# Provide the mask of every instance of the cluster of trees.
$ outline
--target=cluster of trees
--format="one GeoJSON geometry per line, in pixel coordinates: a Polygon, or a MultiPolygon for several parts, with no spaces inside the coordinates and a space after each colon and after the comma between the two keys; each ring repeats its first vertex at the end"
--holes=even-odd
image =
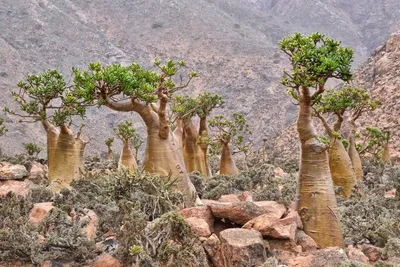
{"type": "MultiPolygon", "coordinates": [[[[234,120],[230,121],[220,116],[210,120],[210,126],[215,135],[209,133],[207,121],[213,109],[219,107],[224,103],[220,95],[204,93],[196,97],[182,96],[175,96],[175,93],[187,87],[198,74],[188,70],[184,61],[175,62],[171,60],[164,64],[158,59],[154,61],[155,70],[143,68],[134,62],[127,67],[116,64],[104,66],[97,62],[89,64],[88,68],[81,70],[73,68],[73,84],[67,84],[61,74],[55,70],[50,70],[38,75],[28,75],[26,79],[18,83],[18,90],[12,92],[13,98],[19,105],[19,110],[15,111],[6,107],[3,111],[21,118],[19,122],[41,122],[47,133],[47,147],[50,187],[55,191],[69,186],[72,180],[78,179],[83,169],[83,156],[85,147],[90,141],[81,139],[84,123],[80,126],[76,135],[72,132],[74,117],[84,118],[87,108],[93,106],[103,106],[116,111],[125,112],[133,112],[139,115],[145,123],[147,129],[146,146],[143,161],[143,169],[148,172],[158,174],[165,177],[177,179],[179,189],[184,192],[186,204],[192,206],[197,196],[194,187],[189,179],[188,172],[198,171],[205,177],[211,177],[211,172],[208,163],[208,153],[221,153],[221,174],[238,174],[229,147],[230,143],[239,149],[245,150],[245,135],[250,132],[243,115],[234,114],[234,120]],[[194,124],[196,117],[200,123],[197,130],[194,124]],[[179,84],[175,83],[180,74],[179,84]]],[[[118,167],[136,171],[138,167],[138,150],[143,142],[130,121],[125,121],[114,129],[115,135],[122,141],[123,147],[118,167]],[[132,145],[136,153],[131,150],[132,145]]],[[[111,159],[114,136],[104,140],[108,150],[108,158],[111,159]]],[[[30,150],[37,148],[30,146],[30,150]]]]}
{"type": "Polygon", "coordinates": [[[390,162],[388,147],[390,135],[387,131],[382,131],[374,127],[367,127],[363,136],[364,140],[361,144],[356,144],[355,138],[361,136],[358,132],[356,121],[365,113],[381,107],[381,102],[371,97],[364,89],[347,86],[352,79],[351,66],[353,59],[353,50],[342,46],[339,42],[318,33],[307,36],[298,33],[283,39],[280,43],[280,48],[288,56],[292,68],[285,71],[281,83],[288,88],[288,93],[300,106],[297,123],[298,134],[301,144],[301,156],[299,176],[297,209],[302,219],[305,230],[317,243],[321,247],[337,246],[341,247],[343,243],[339,218],[337,214],[337,205],[332,184],[344,188],[340,195],[345,199],[349,198],[357,180],[362,180],[363,176],[360,154],[370,153],[386,162],[390,162]],[[332,78],[341,80],[346,86],[336,90],[330,90],[326,89],[327,80],[332,78]],[[326,131],[327,136],[319,136],[313,124],[313,116],[318,117],[326,131]],[[351,125],[351,132],[345,137],[342,131],[343,124],[348,121],[351,125]],[[334,123],[330,126],[329,119],[333,119],[334,123]]]}
{"type": "MultiPolygon", "coordinates": [[[[145,69],[134,62],[126,67],[115,63],[104,67],[101,63],[92,63],[84,70],[73,68],[73,84],[67,84],[59,72],[51,70],[39,75],[30,75],[18,84],[19,90],[12,93],[20,108],[18,112],[5,108],[6,112],[21,118],[21,122],[41,122],[47,133],[47,148],[50,184],[56,190],[68,186],[73,179],[79,178],[79,172],[83,170],[83,152],[90,139],[85,141],[81,137],[83,124],[74,136],[72,129],[73,117],[84,117],[88,106],[102,106],[118,112],[132,112],[140,116],[147,127],[146,146],[142,163],[144,171],[178,179],[178,188],[184,193],[186,205],[193,205],[197,196],[187,172],[198,171],[206,178],[212,176],[208,161],[208,154],[220,154],[220,174],[237,175],[238,171],[232,155],[238,152],[248,153],[253,145],[246,137],[252,133],[242,114],[233,113],[231,120],[220,116],[210,117],[214,109],[220,107],[224,102],[218,94],[203,93],[195,97],[175,94],[187,87],[198,74],[188,70],[185,61],[163,63],[157,59],[154,63],[155,69],[145,69]]],[[[354,51],[317,32],[308,36],[298,33],[281,40],[280,47],[291,61],[291,70],[284,70],[282,82],[288,89],[288,93],[299,105],[297,128],[301,146],[301,158],[299,174],[297,209],[302,219],[305,231],[315,240],[320,247],[342,246],[342,237],[333,184],[343,187],[342,198],[349,198],[356,181],[362,179],[362,170],[360,154],[370,153],[386,161],[390,161],[388,146],[390,132],[368,127],[361,143],[356,145],[355,138],[359,137],[356,121],[365,113],[379,108],[381,102],[372,98],[364,89],[347,86],[336,90],[326,90],[327,80],[334,78],[349,84],[352,78],[351,69],[354,51]],[[313,124],[313,116],[319,118],[327,133],[327,137],[320,137],[313,124]],[[348,120],[351,125],[352,131],[345,137],[341,129],[348,120]],[[333,117],[334,125],[329,123],[333,117]]],[[[134,171],[138,168],[138,150],[143,141],[134,128],[132,122],[126,121],[113,130],[123,145],[119,165],[134,171]]],[[[114,137],[105,140],[110,160],[114,137]]],[[[4,129],[0,120],[0,133],[5,133],[4,129]]]]}

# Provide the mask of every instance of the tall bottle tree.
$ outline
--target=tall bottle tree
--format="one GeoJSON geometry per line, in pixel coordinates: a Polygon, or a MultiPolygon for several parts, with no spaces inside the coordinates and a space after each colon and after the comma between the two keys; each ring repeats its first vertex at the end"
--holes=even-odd
{"type": "Polygon", "coordinates": [[[232,155],[241,152],[248,152],[251,143],[248,140],[248,136],[252,134],[252,132],[243,115],[238,113],[232,113],[233,120],[226,119],[222,116],[217,116],[209,120],[210,129],[215,133],[210,139],[211,147],[211,154],[221,154],[220,163],[220,174],[225,175],[237,175],[239,173],[232,155]],[[232,151],[231,146],[235,149],[232,151]]]}
{"type": "Polygon", "coordinates": [[[28,75],[25,80],[18,83],[19,90],[12,92],[13,100],[19,104],[20,113],[7,108],[3,109],[10,114],[21,118],[19,122],[41,122],[47,133],[47,148],[49,171],[49,177],[50,187],[55,191],[68,186],[73,179],[78,179],[83,168],[83,153],[87,142],[81,139],[82,126],[75,137],[71,128],[72,116],[76,115],[83,116],[85,113],[85,109],[79,106],[76,102],[61,74],[55,70],[49,70],[39,75],[28,75]]]}
{"type": "Polygon", "coordinates": [[[123,144],[122,152],[121,153],[119,163],[119,168],[124,167],[133,171],[136,171],[138,167],[137,160],[131,149],[130,145],[133,138],[138,139],[138,135],[133,127],[133,123],[128,121],[124,121],[123,123],[119,124],[117,128],[115,129],[114,130],[116,135],[122,140],[123,144]]]}
{"type": "Polygon", "coordinates": [[[113,153],[112,148],[114,140],[114,137],[110,137],[106,139],[105,140],[104,142],[107,147],[107,160],[111,160],[112,159],[112,155],[113,153]]]}
{"type": "Polygon", "coordinates": [[[114,64],[107,66],[103,66],[99,63],[91,63],[87,69],[83,70],[73,69],[74,74],[75,92],[77,97],[83,99],[85,103],[102,105],[116,111],[137,113],[145,122],[147,129],[147,144],[144,159],[144,169],[149,172],[159,174],[167,177],[171,176],[179,180],[178,188],[184,192],[186,204],[193,205],[196,196],[194,187],[190,180],[185,167],[181,150],[178,146],[177,141],[169,126],[167,115],[167,107],[175,92],[188,86],[191,80],[196,77],[196,72],[188,72],[186,80],[177,85],[174,80],[174,76],[186,67],[186,63],[182,61],[176,62],[170,60],[164,65],[157,59],[155,65],[158,71],[151,70],[143,68],[134,62],[128,66],[114,64]]]}
{"type": "Polygon", "coordinates": [[[204,176],[209,177],[211,176],[211,171],[209,167],[207,154],[208,146],[208,131],[207,120],[213,109],[220,106],[224,103],[221,96],[217,94],[212,94],[205,92],[194,98],[187,96],[177,96],[174,100],[172,110],[177,117],[177,127],[175,131],[176,135],[181,137],[180,141],[182,148],[186,167],[189,172],[198,171],[204,176]],[[193,122],[194,116],[198,116],[200,120],[198,131],[193,122]]]}
{"type": "Polygon", "coordinates": [[[312,107],[317,99],[325,90],[326,82],[332,77],[347,82],[352,78],[350,70],[354,52],[350,49],[342,47],[339,42],[329,38],[319,33],[315,33],[308,36],[297,33],[284,39],[280,43],[280,48],[289,58],[291,65],[291,71],[284,70],[284,75],[282,79],[282,84],[288,87],[288,92],[299,105],[299,111],[297,123],[297,129],[301,145],[301,158],[299,174],[297,209],[303,222],[305,232],[312,237],[321,248],[343,245],[343,241],[337,209],[336,199],[334,193],[327,151],[327,147],[318,139],[318,135],[312,122],[312,107]]]}

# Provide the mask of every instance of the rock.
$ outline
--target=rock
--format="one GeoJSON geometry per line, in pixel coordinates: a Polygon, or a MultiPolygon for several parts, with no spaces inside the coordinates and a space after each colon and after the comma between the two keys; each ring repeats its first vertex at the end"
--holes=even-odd
{"type": "Polygon", "coordinates": [[[370,262],[373,263],[374,263],[380,259],[382,254],[381,248],[379,248],[375,246],[367,244],[363,244],[362,246],[361,244],[361,251],[368,257],[370,262]]]}
{"type": "Polygon", "coordinates": [[[6,162],[1,162],[0,165],[0,180],[18,180],[28,176],[29,174],[25,167],[26,166],[16,164],[16,165],[11,164],[6,162]]]}
{"type": "Polygon", "coordinates": [[[283,251],[285,251],[293,253],[301,253],[302,251],[302,247],[292,240],[283,240],[273,239],[269,239],[268,242],[270,251],[273,252],[278,255],[283,251]]]}
{"type": "Polygon", "coordinates": [[[112,252],[116,250],[119,246],[119,243],[113,238],[107,238],[106,240],[96,243],[96,248],[98,251],[105,252],[112,252]]]}
{"type": "Polygon", "coordinates": [[[300,245],[302,248],[302,252],[306,252],[315,250],[319,247],[318,246],[314,240],[303,231],[301,230],[297,230],[296,232],[295,241],[296,239],[296,244],[300,245]]]}
{"type": "Polygon", "coordinates": [[[286,176],[287,174],[287,173],[283,171],[280,167],[276,167],[274,171],[275,175],[282,178],[286,176]]]}
{"type": "Polygon", "coordinates": [[[393,190],[390,190],[386,192],[385,191],[384,198],[395,198],[397,193],[397,190],[395,189],[391,189],[393,190]]]}
{"type": "Polygon", "coordinates": [[[190,226],[192,231],[196,236],[201,237],[208,237],[212,234],[211,233],[209,226],[205,220],[198,218],[192,217],[188,217],[190,218],[185,218],[185,220],[190,226]]]}
{"type": "Polygon", "coordinates": [[[327,248],[325,249],[317,250],[300,254],[296,257],[288,260],[288,267],[321,267],[330,266],[341,263],[348,260],[346,254],[343,249],[337,248],[327,248]]]}
{"type": "Polygon", "coordinates": [[[268,201],[254,202],[244,201],[246,202],[222,203],[210,203],[210,207],[212,212],[215,217],[223,219],[223,218],[242,225],[255,218],[266,213],[269,217],[279,219],[286,212],[286,208],[282,205],[278,203],[273,201],[268,201]]]}
{"type": "Polygon", "coordinates": [[[193,217],[197,218],[202,219],[208,223],[210,231],[213,232],[214,230],[214,217],[209,206],[201,206],[203,207],[198,207],[186,208],[181,210],[180,213],[184,218],[188,218],[193,217]]]}
{"type": "Polygon", "coordinates": [[[233,267],[237,267],[260,266],[265,262],[267,258],[265,249],[263,243],[262,235],[258,232],[253,230],[234,228],[225,230],[220,233],[221,249],[225,264],[225,266],[233,267]]]}
{"type": "Polygon", "coordinates": [[[354,260],[365,263],[369,264],[369,258],[360,250],[352,245],[348,246],[346,251],[347,253],[347,255],[350,260],[354,260]]]}
{"type": "Polygon", "coordinates": [[[236,195],[232,194],[228,195],[223,195],[217,200],[220,202],[240,202],[240,200],[236,195]]]}
{"type": "Polygon", "coordinates": [[[104,253],[100,255],[96,261],[92,266],[93,267],[121,267],[123,266],[121,262],[118,259],[107,253],[104,253]]]}
{"type": "Polygon", "coordinates": [[[88,224],[81,230],[87,234],[87,238],[90,240],[94,239],[96,236],[97,227],[99,219],[99,218],[95,212],[91,210],[88,209],[86,210],[87,214],[81,218],[83,219],[81,220],[88,220],[88,224]]]}
{"type": "Polygon", "coordinates": [[[243,191],[240,197],[239,196],[240,201],[248,201],[253,202],[253,200],[252,193],[248,191],[244,191],[244,193],[243,191]]]}
{"type": "Polygon", "coordinates": [[[214,226],[214,233],[218,235],[219,237],[220,232],[224,231],[224,230],[233,228],[237,228],[237,225],[233,223],[229,222],[225,222],[222,220],[216,220],[214,226]]]}
{"type": "Polygon", "coordinates": [[[297,228],[302,228],[302,224],[297,211],[290,211],[286,217],[282,219],[271,218],[269,214],[265,214],[251,220],[244,225],[243,228],[248,229],[254,229],[258,231],[265,237],[270,237],[280,239],[286,239],[295,240],[295,237],[297,228]]]}
{"type": "Polygon", "coordinates": [[[35,203],[33,207],[29,214],[29,220],[33,225],[38,226],[44,219],[47,215],[54,207],[52,202],[44,202],[42,203],[35,203]]]}
{"type": "Polygon", "coordinates": [[[217,236],[218,235],[212,234],[207,240],[202,243],[203,247],[206,253],[209,257],[211,259],[212,263],[215,267],[225,267],[224,262],[224,261],[221,249],[221,242],[217,236]]]}
{"type": "Polygon", "coordinates": [[[0,196],[3,196],[10,192],[15,193],[13,194],[19,195],[24,197],[28,195],[30,187],[30,184],[28,180],[21,181],[13,180],[0,181],[0,196]]]}
{"type": "Polygon", "coordinates": [[[400,52],[400,32],[396,32],[398,33],[393,33],[389,38],[386,44],[386,52],[390,53],[391,52],[400,52]]]}
{"type": "Polygon", "coordinates": [[[35,161],[32,165],[29,175],[28,179],[43,179],[47,176],[48,170],[48,169],[47,165],[44,165],[40,163],[36,162],[35,161]]]}

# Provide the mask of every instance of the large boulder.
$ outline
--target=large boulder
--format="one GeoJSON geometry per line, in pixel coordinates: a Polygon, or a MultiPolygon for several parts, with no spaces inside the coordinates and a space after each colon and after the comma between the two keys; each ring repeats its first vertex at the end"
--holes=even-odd
{"type": "Polygon", "coordinates": [[[48,170],[48,169],[47,165],[44,165],[38,162],[34,162],[32,165],[32,166],[29,173],[29,179],[43,179],[47,176],[48,170]]]}
{"type": "Polygon", "coordinates": [[[382,249],[378,247],[368,244],[362,244],[361,247],[362,252],[368,257],[370,262],[373,263],[374,263],[381,259],[382,251],[382,249]]]}
{"type": "Polygon", "coordinates": [[[234,228],[225,230],[220,233],[221,249],[224,261],[226,267],[238,267],[259,266],[263,264],[267,259],[266,252],[261,234],[254,230],[243,229],[237,228],[234,228]]]}
{"type": "Polygon", "coordinates": [[[8,163],[9,162],[0,162],[0,180],[17,180],[22,179],[26,177],[28,177],[29,173],[25,167],[26,166],[16,164],[16,165],[8,163]]]}
{"type": "Polygon", "coordinates": [[[207,223],[211,232],[213,232],[214,226],[214,217],[212,214],[210,207],[206,206],[199,206],[201,207],[196,207],[181,209],[180,214],[185,218],[189,218],[193,217],[197,218],[202,219],[207,223]]]}
{"type": "Polygon", "coordinates": [[[44,219],[47,215],[54,207],[52,202],[45,202],[41,203],[35,203],[29,214],[29,220],[33,225],[38,226],[44,219]]]}
{"type": "Polygon", "coordinates": [[[265,201],[255,202],[243,201],[245,202],[223,203],[210,203],[209,205],[214,216],[221,219],[227,219],[238,224],[244,225],[249,221],[261,215],[265,214],[272,218],[280,219],[286,211],[285,206],[274,201],[265,201]]]}
{"type": "Polygon", "coordinates": [[[303,231],[301,230],[297,230],[296,232],[295,241],[296,239],[296,244],[301,246],[302,248],[302,252],[312,251],[317,249],[318,247],[318,246],[314,240],[303,231]]]}
{"type": "Polygon", "coordinates": [[[19,195],[24,197],[28,195],[30,188],[30,182],[27,180],[22,181],[16,180],[9,180],[1,181],[0,179],[0,196],[3,196],[10,192],[15,193],[13,194],[19,195]]]}
{"type": "Polygon", "coordinates": [[[347,255],[350,260],[353,260],[361,262],[368,264],[369,263],[369,259],[361,250],[356,247],[352,246],[354,245],[349,245],[346,250],[347,255]]]}
{"type": "Polygon", "coordinates": [[[234,194],[230,194],[228,195],[223,195],[217,200],[220,202],[240,202],[240,199],[234,194]]]}
{"type": "Polygon", "coordinates": [[[290,211],[288,215],[282,219],[278,219],[270,216],[270,214],[265,214],[255,218],[246,223],[242,228],[249,229],[254,229],[258,231],[265,237],[270,237],[278,239],[286,239],[295,240],[296,232],[297,228],[302,228],[302,224],[299,216],[297,211],[290,211]]]}

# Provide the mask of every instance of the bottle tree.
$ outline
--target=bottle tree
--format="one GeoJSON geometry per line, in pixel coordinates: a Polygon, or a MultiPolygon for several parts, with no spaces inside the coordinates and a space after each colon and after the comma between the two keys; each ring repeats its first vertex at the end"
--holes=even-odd
{"type": "Polygon", "coordinates": [[[155,60],[155,66],[158,71],[143,68],[134,62],[126,67],[115,63],[104,67],[99,63],[91,63],[86,70],[73,69],[74,74],[75,94],[87,104],[96,104],[107,107],[113,110],[123,112],[135,112],[142,118],[147,128],[147,143],[144,156],[144,170],[167,177],[171,176],[178,179],[178,188],[185,194],[185,201],[187,205],[192,205],[196,196],[195,189],[188,176],[183,159],[182,152],[179,148],[176,139],[170,129],[167,116],[167,108],[174,93],[188,86],[191,80],[197,76],[195,72],[189,72],[185,81],[183,76],[178,86],[174,80],[175,76],[187,67],[184,61],[175,62],[171,60],[164,65],[159,60],[155,60]]]}
{"type": "Polygon", "coordinates": [[[211,129],[215,134],[210,139],[211,148],[210,150],[211,154],[221,154],[220,163],[220,168],[219,173],[222,175],[237,175],[239,173],[232,155],[241,152],[247,153],[250,147],[251,143],[248,138],[252,133],[243,115],[236,113],[232,113],[233,120],[226,119],[222,116],[217,116],[209,120],[209,125],[211,129]],[[235,149],[231,150],[230,145],[235,149]]]}
{"type": "MultiPolygon", "coordinates": [[[[383,130],[376,127],[369,126],[365,128],[362,142],[356,145],[356,150],[357,154],[362,155],[369,154],[375,157],[376,159],[386,163],[390,163],[391,161],[390,153],[388,144],[390,140],[390,132],[387,128],[383,130]]],[[[360,137],[360,134],[355,134],[354,137],[360,137]]]]}
{"type": "Polygon", "coordinates": [[[209,167],[207,155],[208,145],[208,131],[207,120],[213,109],[220,106],[224,103],[221,96],[217,94],[212,94],[205,92],[194,98],[187,96],[177,96],[174,100],[172,110],[177,118],[177,126],[174,132],[179,139],[179,144],[181,144],[186,167],[188,172],[199,171],[204,177],[211,177],[211,171],[209,167]],[[200,120],[198,130],[193,122],[193,118],[197,116],[200,120]]]}
{"type": "Polygon", "coordinates": [[[378,100],[372,99],[368,93],[363,88],[345,87],[338,90],[327,90],[317,102],[314,108],[316,115],[321,121],[330,139],[329,158],[329,163],[333,181],[335,185],[344,187],[344,198],[349,198],[357,179],[362,179],[362,174],[361,161],[354,160],[354,166],[350,156],[343,145],[342,140],[341,131],[344,119],[347,113],[351,113],[352,123],[355,124],[355,120],[360,117],[362,113],[377,109],[381,104],[378,100]],[[334,115],[336,119],[335,123],[332,128],[323,116],[323,114],[334,115]]]}
{"type": "Polygon", "coordinates": [[[42,151],[42,147],[34,143],[30,142],[26,143],[24,143],[24,148],[26,152],[29,156],[38,156],[38,154],[42,151]]]}
{"type": "Polygon", "coordinates": [[[138,140],[139,139],[138,135],[133,127],[133,126],[132,122],[126,121],[122,122],[124,123],[119,124],[117,128],[115,129],[114,130],[117,137],[121,139],[123,143],[123,146],[119,162],[119,168],[124,167],[133,171],[136,171],[138,166],[137,161],[137,159],[133,153],[130,147],[130,146],[132,139],[138,140]]]}
{"type": "Polygon", "coordinates": [[[19,122],[40,122],[47,133],[47,151],[49,170],[49,180],[51,189],[56,191],[69,185],[72,180],[79,178],[83,165],[83,152],[87,143],[80,138],[82,129],[82,126],[75,137],[71,128],[72,118],[75,114],[83,117],[86,111],[77,104],[61,74],[55,70],[49,70],[39,75],[28,75],[26,79],[18,83],[19,89],[12,92],[13,100],[18,103],[20,111],[16,112],[6,107],[4,111],[10,114],[21,118],[19,122]]]}
{"type": "Polygon", "coordinates": [[[107,160],[111,160],[112,158],[113,151],[112,150],[112,146],[114,141],[114,137],[110,137],[106,139],[105,138],[105,142],[104,140],[106,147],[107,145],[107,160]]]}
{"type": "MultiPolygon", "coordinates": [[[[8,130],[6,126],[4,124],[4,119],[0,117],[0,137],[6,134],[8,130]]],[[[1,146],[0,149],[0,158],[2,155],[1,146]]]]}
{"type": "Polygon", "coordinates": [[[280,43],[280,48],[289,58],[291,65],[291,70],[284,70],[282,84],[288,87],[288,93],[299,105],[299,110],[297,122],[297,129],[301,145],[301,157],[298,187],[297,208],[303,223],[305,232],[312,237],[321,248],[336,246],[340,247],[344,245],[338,216],[336,199],[334,193],[327,151],[327,147],[320,141],[312,121],[312,107],[325,89],[326,82],[332,77],[347,82],[352,78],[350,70],[353,59],[353,53],[352,49],[342,47],[339,42],[318,33],[314,33],[308,36],[297,33],[284,39],[280,43]]]}

